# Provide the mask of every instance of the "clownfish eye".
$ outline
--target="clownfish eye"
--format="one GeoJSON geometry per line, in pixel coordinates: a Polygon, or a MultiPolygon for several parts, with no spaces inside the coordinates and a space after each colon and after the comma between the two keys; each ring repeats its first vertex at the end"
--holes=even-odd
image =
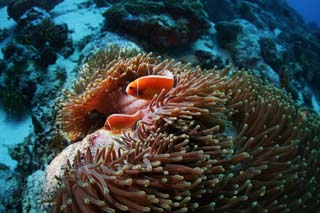
{"type": "Polygon", "coordinates": [[[129,90],[134,90],[134,88],[135,87],[131,86],[130,85],[129,90]]]}

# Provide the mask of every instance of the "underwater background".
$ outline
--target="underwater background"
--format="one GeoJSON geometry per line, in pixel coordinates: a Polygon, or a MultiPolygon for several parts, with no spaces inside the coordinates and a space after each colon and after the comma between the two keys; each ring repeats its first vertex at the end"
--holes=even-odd
{"type": "Polygon", "coordinates": [[[313,22],[317,23],[318,27],[320,24],[320,17],[319,13],[317,9],[320,5],[319,1],[313,0],[306,1],[304,2],[297,0],[288,0],[289,5],[299,12],[305,20],[307,22],[313,22]]]}
{"type": "MultiPolygon", "coordinates": [[[[0,212],[69,212],[120,212],[124,211],[149,212],[173,211],[184,212],[229,212],[240,210],[249,212],[266,211],[318,212],[320,208],[320,129],[319,108],[320,88],[320,2],[315,0],[176,0],[38,0],[0,0],[0,212]],[[129,83],[149,74],[172,79],[174,83],[167,92],[152,92],[157,98],[140,98],[137,91],[130,95],[126,88],[129,83]],[[106,120],[114,115],[127,118],[117,132],[106,120]]],[[[154,91],[165,83],[161,78],[144,89],[154,91]]]]}

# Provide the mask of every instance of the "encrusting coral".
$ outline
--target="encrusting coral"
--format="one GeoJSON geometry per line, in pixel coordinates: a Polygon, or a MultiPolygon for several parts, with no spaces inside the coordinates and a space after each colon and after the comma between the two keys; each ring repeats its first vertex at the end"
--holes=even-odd
{"type": "Polygon", "coordinates": [[[91,111],[97,111],[102,118],[114,113],[130,113],[139,109],[143,109],[143,117],[133,129],[116,138],[110,138],[103,147],[97,150],[90,148],[84,153],[78,153],[73,161],[68,161],[68,165],[60,179],[61,188],[56,195],[55,212],[154,212],[221,211],[225,212],[238,211],[272,212],[317,210],[320,206],[319,185],[320,140],[319,136],[320,124],[318,116],[301,110],[283,91],[264,84],[244,71],[234,71],[229,77],[230,67],[220,70],[203,70],[167,60],[161,62],[159,58],[154,58],[149,54],[116,60],[104,66],[104,71],[83,80],[81,88],[75,87],[75,93],[70,93],[61,108],[59,121],[65,131],[77,136],[84,136],[91,130],[98,128],[88,117],[91,111]],[[161,93],[149,101],[129,98],[124,90],[127,84],[139,77],[152,74],[160,75],[169,71],[175,76],[175,87],[166,94],[161,93]]]}

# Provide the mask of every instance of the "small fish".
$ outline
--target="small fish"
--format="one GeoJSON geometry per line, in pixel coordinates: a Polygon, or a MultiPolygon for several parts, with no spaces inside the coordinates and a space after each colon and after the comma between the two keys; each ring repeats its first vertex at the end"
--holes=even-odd
{"type": "Polygon", "coordinates": [[[142,118],[142,114],[140,110],[139,110],[134,114],[130,115],[126,114],[112,114],[107,118],[105,123],[104,126],[105,129],[110,130],[114,133],[116,134],[120,134],[123,130],[127,130],[134,126],[136,122],[142,118]]]}
{"type": "Polygon", "coordinates": [[[153,95],[159,94],[162,90],[162,89],[166,90],[163,92],[167,93],[173,88],[174,84],[174,80],[173,76],[150,75],[149,75],[148,76],[144,76],[137,79],[129,84],[126,89],[127,94],[128,94],[137,98],[146,100],[150,100],[155,96],[153,95]]]}

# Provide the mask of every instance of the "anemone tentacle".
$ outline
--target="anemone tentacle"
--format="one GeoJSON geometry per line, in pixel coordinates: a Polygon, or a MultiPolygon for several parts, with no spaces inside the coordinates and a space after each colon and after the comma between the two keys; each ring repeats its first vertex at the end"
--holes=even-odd
{"type": "Polygon", "coordinates": [[[251,211],[255,212],[266,211],[273,212],[318,210],[320,206],[319,186],[320,172],[320,123],[318,115],[303,112],[285,92],[262,82],[243,70],[235,71],[229,76],[230,67],[220,70],[203,70],[172,61],[156,59],[149,55],[136,55],[132,58],[113,61],[107,71],[103,74],[106,78],[97,80],[88,84],[81,94],[69,95],[70,101],[61,106],[60,121],[64,130],[73,134],[85,135],[93,127],[84,123],[86,115],[91,109],[106,115],[129,109],[116,107],[127,96],[122,90],[129,82],[141,76],[152,74],[160,74],[169,70],[175,76],[175,87],[165,94],[161,93],[150,101],[136,104],[146,112],[143,117],[132,131],[125,133],[120,137],[107,141],[110,145],[94,151],[88,149],[84,154],[79,152],[73,162],[69,162],[61,179],[61,188],[56,196],[55,212],[93,211],[118,212],[124,211],[137,212],[175,212],[199,211],[212,212],[251,211]],[[112,91],[119,91],[120,87],[120,92],[116,99],[110,99],[112,91]],[[107,100],[109,109],[101,110],[101,105],[107,100]]]}

